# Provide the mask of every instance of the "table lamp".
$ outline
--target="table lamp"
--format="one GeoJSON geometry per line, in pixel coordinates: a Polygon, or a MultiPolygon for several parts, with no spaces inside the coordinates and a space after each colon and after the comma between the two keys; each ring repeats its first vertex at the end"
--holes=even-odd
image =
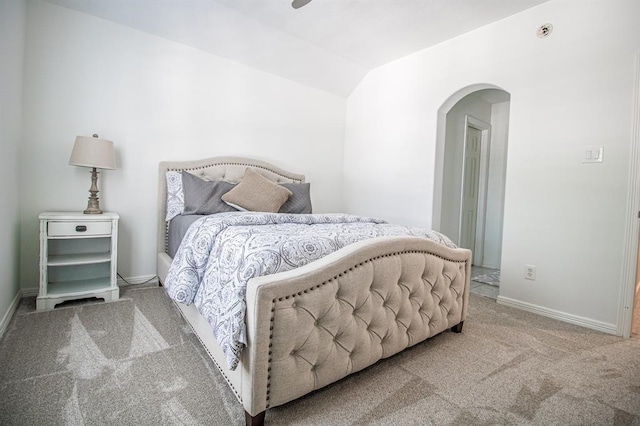
{"type": "Polygon", "coordinates": [[[72,165],[92,168],[91,175],[91,186],[89,190],[91,195],[88,199],[88,205],[86,210],[84,210],[84,214],[103,214],[99,206],[98,189],[97,185],[98,175],[97,168],[115,170],[115,153],[112,141],[98,138],[98,134],[94,134],[93,137],[80,136],[76,137],[74,146],[70,157],[69,164],[72,165]]]}

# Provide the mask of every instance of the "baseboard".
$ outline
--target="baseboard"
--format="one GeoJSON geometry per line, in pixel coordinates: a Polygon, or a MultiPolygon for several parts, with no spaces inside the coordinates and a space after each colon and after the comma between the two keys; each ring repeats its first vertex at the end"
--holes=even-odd
{"type": "MultiPolygon", "coordinates": [[[[28,288],[20,289],[12,301],[7,311],[0,322],[0,337],[2,337],[22,298],[26,297],[37,296],[39,290],[37,286],[32,288],[28,288]]],[[[153,275],[149,275],[145,276],[126,278],[126,282],[123,278],[118,278],[118,286],[136,285],[149,282],[147,283],[151,285],[157,285],[159,284],[157,276],[153,275]]]]}
{"type": "Polygon", "coordinates": [[[121,287],[125,286],[145,284],[154,285],[159,285],[158,281],[158,277],[154,275],[145,275],[147,276],[129,277],[125,278],[119,277],[117,283],[121,287]]]}
{"type": "Polygon", "coordinates": [[[39,291],[38,287],[34,287],[30,288],[26,288],[21,290],[21,297],[26,297],[37,296],[39,291]]]}
{"type": "Polygon", "coordinates": [[[539,306],[502,296],[498,296],[497,303],[527,311],[564,322],[603,332],[609,334],[618,335],[617,325],[594,320],[539,306]]]}
{"type": "Polygon", "coordinates": [[[9,306],[7,311],[0,322],[0,338],[4,335],[9,323],[13,316],[23,296],[22,290],[19,290],[9,306]]]}

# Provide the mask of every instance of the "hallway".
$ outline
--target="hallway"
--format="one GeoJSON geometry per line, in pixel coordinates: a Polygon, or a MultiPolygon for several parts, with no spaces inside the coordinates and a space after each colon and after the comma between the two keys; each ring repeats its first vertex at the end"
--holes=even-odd
{"type": "Polygon", "coordinates": [[[499,270],[476,266],[472,266],[470,288],[471,293],[477,294],[483,296],[496,300],[499,293],[499,285],[491,284],[484,282],[488,274],[494,274],[497,272],[499,275],[499,270]],[[482,281],[475,281],[474,278],[480,279],[482,281]]]}

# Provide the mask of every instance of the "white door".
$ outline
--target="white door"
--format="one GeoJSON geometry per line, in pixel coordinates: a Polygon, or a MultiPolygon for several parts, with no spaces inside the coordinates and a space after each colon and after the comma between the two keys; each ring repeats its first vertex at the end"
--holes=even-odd
{"type": "Polygon", "coordinates": [[[482,132],[474,127],[467,127],[465,146],[463,182],[463,191],[461,211],[461,222],[460,243],[461,247],[470,249],[475,252],[476,232],[476,228],[478,213],[478,198],[480,169],[482,132]]]}

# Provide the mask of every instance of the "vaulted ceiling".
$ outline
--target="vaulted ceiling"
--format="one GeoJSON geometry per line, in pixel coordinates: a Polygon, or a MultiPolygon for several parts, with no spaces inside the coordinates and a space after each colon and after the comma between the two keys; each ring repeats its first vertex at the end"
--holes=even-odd
{"type": "Polygon", "coordinates": [[[366,74],[371,69],[542,3],[549,0],[315,0],[300,9],[293,9],[290,0],[45,0],[53,3],[174,41],[344,97],[348,96],[366,74]]]}

